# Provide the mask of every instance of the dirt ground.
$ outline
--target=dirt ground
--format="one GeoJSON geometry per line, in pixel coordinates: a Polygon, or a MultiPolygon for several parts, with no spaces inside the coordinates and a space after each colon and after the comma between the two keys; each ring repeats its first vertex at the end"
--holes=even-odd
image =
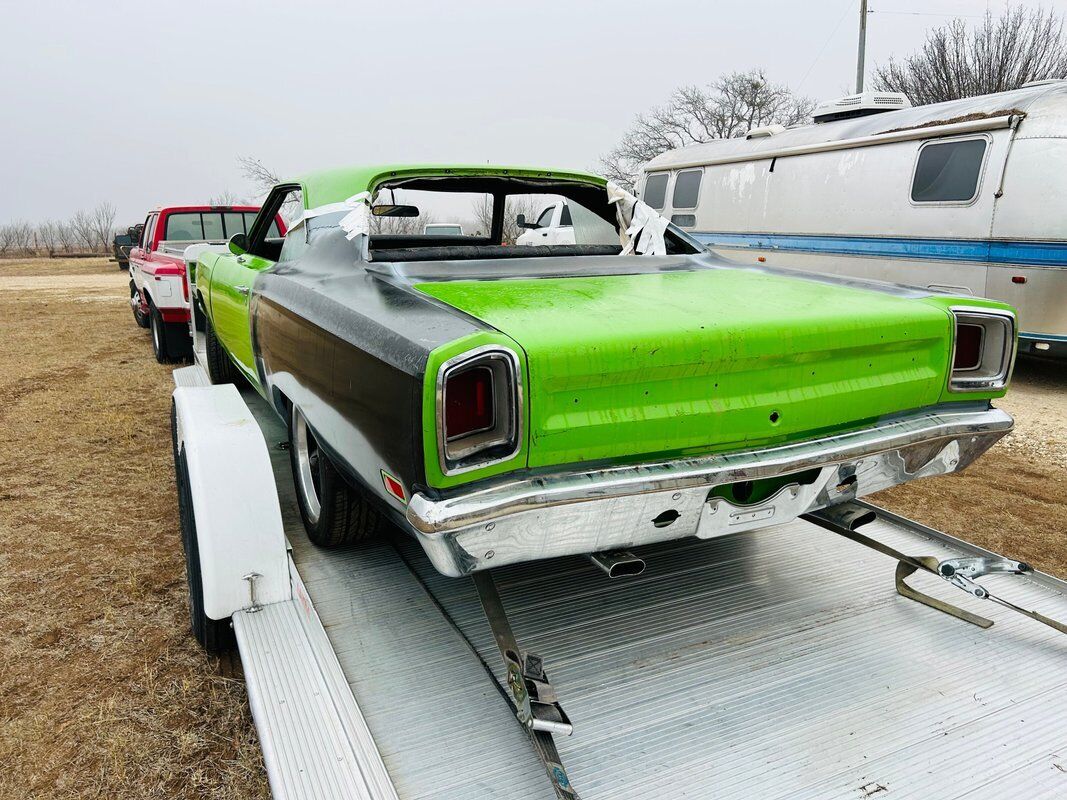
{"type": "Polygon", "coordinates": [[[136,327],[128,308],[128,276],[105,259],[25,262],[0,261],[0,553],[0,798],[251,798],[269,795],[241,678],[226,677],[215,662],[201,653],[187,632],[186,591],[169,449],[170,368],[154,362],[146,332],[136,327]]]}
{"type": "MultiPolygon", "coordinates": [[[[201,653],[187,631],[184,578],[169,443],[170,368],[154,362],[146,332],[135,326],[128,308],[127,275],[105,260],[0,261],[0,589],[0,798],[251,798],[268,796],[267,786],[240,676],[201,653]]],[[[899,487],[874,498],[894,510],[1067,578],[1067,366],[1024,361],[1017,370],[1013,390],[1001,405],[1017,417],[1017,431],[963,474],[899,487]]]]}

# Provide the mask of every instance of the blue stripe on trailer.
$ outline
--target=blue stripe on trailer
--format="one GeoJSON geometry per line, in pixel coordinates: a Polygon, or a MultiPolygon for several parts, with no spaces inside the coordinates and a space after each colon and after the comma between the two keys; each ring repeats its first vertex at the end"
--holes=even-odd
{"type": "Polygon", "coordinates": [[[1067,242],[1042,242],[1018,241],[840,236],[693,232],[693,236],[705,245],[813,253],[985,263],[1005,263],[1038,266],[1067,266],[1067,242]]]}
{"type": "Polygon", "coordinates": [[[1067,343],[1067,335],[1050,334],[1032,333],[1020,332],[1018,338],[1033,341],[1051,341],[1067,343]]]}

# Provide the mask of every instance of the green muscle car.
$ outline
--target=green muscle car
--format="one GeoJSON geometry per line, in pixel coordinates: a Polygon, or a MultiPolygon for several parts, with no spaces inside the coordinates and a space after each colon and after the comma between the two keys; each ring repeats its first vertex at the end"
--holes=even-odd
{"type": "Polygon", "coordinates": [[[1012,419],[989,402],[1005,394],[1015,353],[1015,314],[1001,303],[916,288],[737,264],[718,258],[631,195],[591,173],[511,167],[416,165],[347,168],[310,174],[276,186],[249,232],[232,237],[229,254],[204,253],[196,274],[198,311],[206,317],[207,361],[215,383],[245,377],[289,424],[294,477],[304,523],[313,542],[329,546],[368,537],[388,518],[417,537],[439,571],[451,576],[530,559],[604,551],[689,536],[711,537],[770,525],[909,480],[959,471],[1011,429],[1012,419]],[[517,210],[551,206],[563,199],[570,214],[575,243],[517,247],[502,244],[517,210]],[[483,236],[425,234],[423,221],[446,207],[450,220],[481,213],[483,236]],[[279,212],[292,222],[283,238],[271,224],[279,212]]]}

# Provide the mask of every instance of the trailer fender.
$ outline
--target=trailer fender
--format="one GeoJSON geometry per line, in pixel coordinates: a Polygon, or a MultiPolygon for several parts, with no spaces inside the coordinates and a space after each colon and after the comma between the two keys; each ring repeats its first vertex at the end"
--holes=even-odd
{"type": "Polygon", "coordinates": [[[177,387],[174,392],[177,452],[184,448],[202,572],[205,615],[219,621],[242,609],[291,599],[287,550],[275,481],[267,446],[259,427],[234,384],[206,387],[177,387]]]}

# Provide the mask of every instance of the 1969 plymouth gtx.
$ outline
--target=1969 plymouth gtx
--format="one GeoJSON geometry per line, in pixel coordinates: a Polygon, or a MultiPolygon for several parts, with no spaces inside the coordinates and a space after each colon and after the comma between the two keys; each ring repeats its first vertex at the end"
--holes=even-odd
{"type": "Polygon", "coordinates": [[[508,563],[579,553],[593,553],[688,536],[712,537],[774,524],[905,481],[959,471],[1011,429],[1012,419],[989,402],[1005,393],[1017,345],[1013,309],[1001,303],[901,286],[734,264],[714,256],[630,194],[594,175],[567,171],[477,166],[420,165],[348,168],[311,174],[276,186],[249,232],[232,237],[228,253],[204,253],[195,278],[206,323],[208,368],[215,383],[245,377],[289,424],[292,464],[303,520],[313,542],[331,546],[371,536],[386,516],[417,537],[438,570],[454,577],[508,563]],[[567,201],[575,244],[522,247],[504,245],[509,209],[527,208],[567,201]],[[446,209],[453,219],[491,208],[485,236],[403,234],[397,222],[446,209]],[[284,238],[270,235],[278,212],[293,220],[284,238]]]}

